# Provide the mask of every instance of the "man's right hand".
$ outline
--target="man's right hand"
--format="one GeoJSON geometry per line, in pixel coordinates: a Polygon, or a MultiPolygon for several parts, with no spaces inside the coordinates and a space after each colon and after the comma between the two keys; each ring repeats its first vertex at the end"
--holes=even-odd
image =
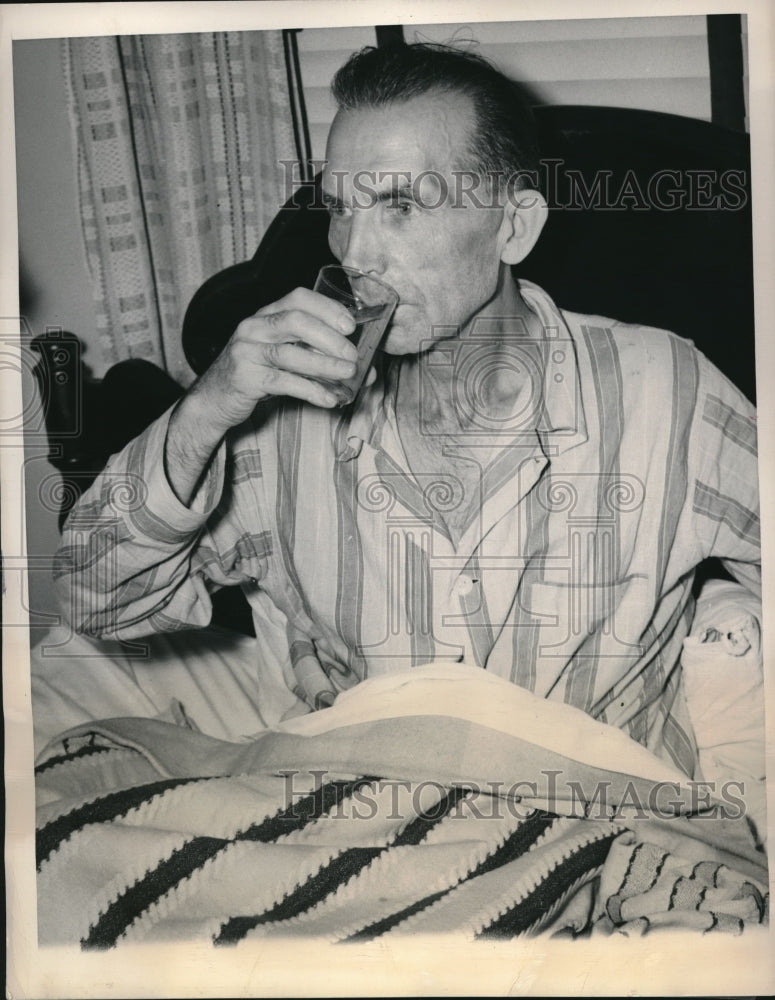
{"type": "Polygon", "coordinates": [[[352,376],[357,352],[346,336],[354,331],[354,320],[340,303],[307,289],[297,288],[287,296],[263,308],[240,324],[226,346],[210,367],[190,389],[170,417],[165,452],[165,462],[168,479],[175,493],[184,504],[189,505],[198,484],[225,433],[249,417],[258,402],[271,396],[287,395],[324,407],[336,406],[337,397],[318,380],[325,379],[335,381],[352,376]]]}
{"type": "Polygon", "coordinates": [[[248,417],[261,399],[278,395],[291,396],[321,406],[333,406],[337,401],[336,396],[321,384],[318,379],[338,380],[353,375],[357,352],[346,336],[354,331],[355,321],[341,304],[309,289],[297,288],[287,296],[263,308],[240,324],[224,349],[192,389],[206,404],[208,419],[222,434],[248,417]]]}

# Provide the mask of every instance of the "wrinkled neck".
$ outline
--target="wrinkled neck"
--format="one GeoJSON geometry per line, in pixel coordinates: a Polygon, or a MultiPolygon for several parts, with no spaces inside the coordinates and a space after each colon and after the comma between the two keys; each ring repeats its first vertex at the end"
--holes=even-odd
{"type": "Polygon", "coordinates": [[[421,355],[406,359],[402,365],[398,401],[399,414],[418,413],[421,404],[423,425],[451,435],[475,429],[476,414],[486,413],[496,417],[513,413],[522,392],[529,388],[530,377],[524,365],[515,364],[513,348],[509,342],[516,328],[533,335],[539,320],[523,299],[509,269],[503,267],[498,289],[492,298],[462,330],[459,335],[439,340],[430,350],[421,355]]]}

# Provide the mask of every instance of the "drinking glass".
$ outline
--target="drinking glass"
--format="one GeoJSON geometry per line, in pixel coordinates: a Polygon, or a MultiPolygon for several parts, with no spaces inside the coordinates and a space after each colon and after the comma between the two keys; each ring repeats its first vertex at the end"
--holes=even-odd
{"type": "Polygon", "coordinates": [[[338,398],[338,405],[343,406],[353,401],[362,385],[378,347],[399,300],[397,292],[387,284],[356,269],[342,265],[326,265],[319,271],[314,290],[343,304],[356,322],[356,328],[350,338],[358,353],[355,374],[349,378],[335,381],[321,380],[338,398]]]}

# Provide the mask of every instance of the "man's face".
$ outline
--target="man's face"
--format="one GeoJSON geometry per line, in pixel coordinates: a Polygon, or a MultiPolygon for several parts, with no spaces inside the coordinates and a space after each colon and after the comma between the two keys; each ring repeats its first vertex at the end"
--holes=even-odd
{"type": "Polygon", "coordinates": [[[461,329],[496,295],[501,268],[500,252],[503,211],[480,185],[476,193],[481,203],[459,194],[461,182],[458,171],[465,161],[469,138],[474,125],[473,105],[464,94],[430,94],[383,108],[338,112],[329,137],[322,190],[330,212],[329,244],[334,255],[343,263],[369,273],[395,287],[401,299],[382,349],[391,354],[418,353],[431,337],[453,336],[457,327],[461,329]]]}

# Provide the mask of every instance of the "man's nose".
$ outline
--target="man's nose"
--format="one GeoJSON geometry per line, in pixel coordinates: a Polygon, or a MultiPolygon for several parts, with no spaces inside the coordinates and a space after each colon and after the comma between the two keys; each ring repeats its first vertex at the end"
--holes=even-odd
{"type": "Polygon", "coordinates": [[[377,220],[378,206],[354,210],[350,217],[346,235],[346,242],[343,249],[342,264],[376,276],[384,274],[386,267],[386,256],[379,235],[377,220]]]}

